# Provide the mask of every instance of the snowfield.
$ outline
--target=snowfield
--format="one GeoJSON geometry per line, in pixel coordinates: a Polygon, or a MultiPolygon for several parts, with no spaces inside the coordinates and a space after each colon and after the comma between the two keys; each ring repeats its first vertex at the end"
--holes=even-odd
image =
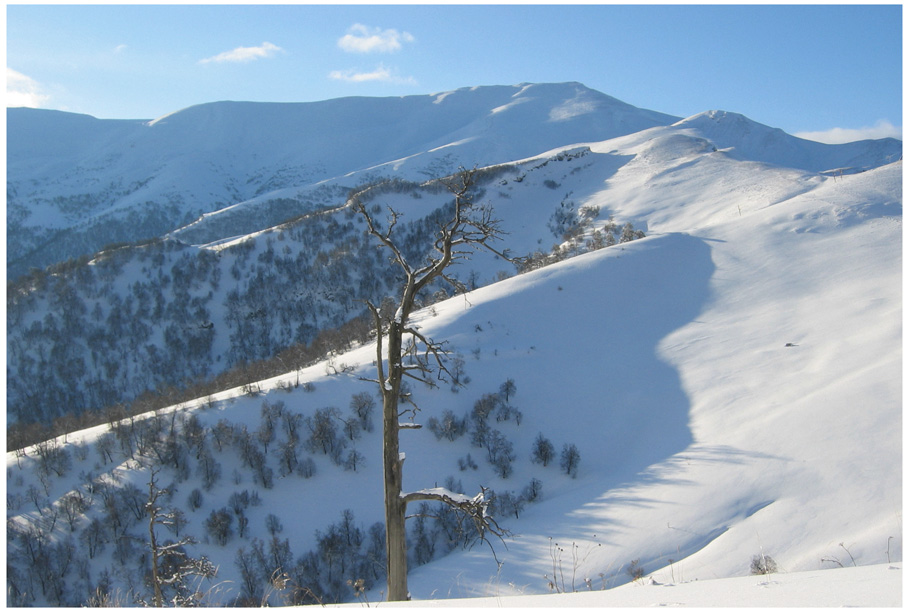
{"type": "MultiPolygon", "coordinates": [[[[414,601],[396,606],[455,607],[747,606],[764,607],[901,606],[902,580],[902,160],[879,159],[874,167],[841,174],[824,174],[857,152],[810,146],[732,113],[711,113],[600,141],[584,141],[524,160],[484,192],[509,233],[505,244],[519,253],[552,246],[545,224],[565,193],[580,207],[600,206],[595,228],[611,217],[645,230],[647,237],[586,253],[434,304],[410,318],[425,336],[446,342],[461,359],[470,384],[461,389],[414,390],[421,424],[447,410],[466,415],[477,400],[511,378],[523,420],[495,424],[515,445],[514,473],[501,479],[467,437],[438,441],[427,428],[401,431],[406,491],[437,488],[451,475],[471,498],[483,486],[518,493],[533,477],[542,481],[542,496],[515,516],[500,519],[514,536],[477,545],[410,566],[409,585],[414,601]],[[571,442],[582,457],[576,478],[530,462],[531,443],[542,432],[558,449],[571,442]],[[754,556],[772,557],[776,573],[748,575],[754,556]],[[586,149],[578,159],[540,164],[559,152],[586,149]],[[457,465],[469,452],[479,466],[471,471],[457,465]]],[[[355,471],[343,470],[317,454],[315,477],[277,476],[277,442],[266,455],[276,471],[274,488],[257,487],[232,449],[216,454],[223,474],[192,513],[184,506],[199,477],[174,482],[174,504],[182,507],[199,542],[189,553],[208,556],[220,569],[211,604],[228,604],[241,588],[234,555],[259,535],[267,513],[279,516],[296,557],[317,546],[318,534],[349,508],[363,529],[382,519],[381,437],[374,431],[353,442],[366,461],[355,471]],[[262,504],[248,509],[251,533],[221,546],[204,536],[203,521],[240,489],[257,490],[262,504]]],[[[375,376],[375,345],[364,345],[303,370],[259,383],[262,394],[253,398],[236,389],[173,408],[178,414],[193,413],[210,429],[221,419],[257,428],[263,400],[305,415],[332,405],[346,411],[352,395],[376,389],[359,378],[375,376]]],[[[148,473],[124,456],[102,466],[94,449],[63,477],[51,479],[49,503],[84,485],[79,472],[111,475],[147,490],[148,473]]],[[[8,452],[8,496],[20,496],[7,517],[23,526],[43,515],[27,498],[28,485],[37,482],[35,452],[23,458],[8,452]]],[[[552,121],[575,120],[595,105],[585,98],[553,110],[552,121]]],[[[458,273],[477,271],[486,280],[508,265],[479,255],[458,273]]],[[[66,445],[91,444],[108,429],[106,425],[67,437],[66,445]]],[[[114,563],[110,545],[91,565],[91,581],[114,563]]],[[[389,196],[388,202],[409,213],[427,203],[405,196],[389,196]]],[[[495,107],[496,121],[505,122],[522,107],[495,107]]],[[[160,128],[175,129],[190,113],[161,119],[160,128]]],[[[383,598],[381,580],[364,595],[374,605],[383,598]]],[[[116,587],[126,594],[130,582],[113,572],[116,587]]],[[[463,91],[434,101],[453,104],[463,91]]],[[[62,522],[52,540],[65,538],[62,522]]],[[[104,517],[97,505],[89,516],[104,517]]]]}

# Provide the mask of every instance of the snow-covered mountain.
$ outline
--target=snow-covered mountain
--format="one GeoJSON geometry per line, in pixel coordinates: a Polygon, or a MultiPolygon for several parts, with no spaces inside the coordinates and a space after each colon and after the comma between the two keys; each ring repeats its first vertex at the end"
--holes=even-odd
{"type": "Polygon", "coordinates": [[[754,161],[815,172],[846,174],[859,172],[901,159],[901,143],[892,139],[861,141],[839,145],[831,145],[802,139],[789,135],[777,128],[771,128],[755,122],[740,114],[721,111],[708,111],[680,121],[675,126],[708,140],[720,149],[729,149],[734,158],[745,161],[754,161]]]}
{"type": "MultiPolygon", "coordinates": [[[[528,157],[563,145],[600,141],[674,123],[681,118],[637,108],[576,83],[464,88],[439,94],[390,98],[350,98],[298,104],[219,102],[191,107],[151,121],[102,120],[82,115],[34,109],[8,109],[8,274],[13,278],[29,270],[98,251],[107,244],[156,238],[198,219],[189,240],[213,241],[271,226],[292,217],[332,205],[339,193],[368,180],[391,177],[418,181],[452,172],[460,166],[486,166],[528,157]],[[248,202],[258,210],[255,215],[234,206],[248,202]],[[226,210],[233,220],[209,215],[226,210]]],[[[833,146],[801,140],[730,113],[710,112],[682,121],[720,148],[734,147],[740,158],[817,171],[873,167],[900,157],[900,143],[890,140],[833,146]]]]}
{"type": "MultiPolygon", "coordinates": [[[[492,544],[499,564],[483,544],[464,551],[446,521],[412,520],[410,589],[415,599],[543,594],[612,588],[632,581],[638,570],[661,586],[745,575],[771,560],[780,574],[901,561],[901,318],[902,164],[895,140],[818,147],[729,113],[708,113],[684,120],[670,118],[600,138],[587,134],[484,169],[481,199],[493,207],[507,235],[503,245],[536,263],[522,275],[491,257],[477,256],[456,272],[479,288],[429,305],[413,318],[426,336],[449,341],[466,388],[414,389],[424,429],[402,432],[406,490],[444,485],[473,495],[482,485],[496,492],[495,513],[514,536],[492,544]],[[436,438],[429,419],[467,418],[475,404],[493,394],[500,409],[489,425],[501,434],[495,452],[464,435],[436,438]],[[540,433],[559,450],[575,444],[581,459],[576,475],[531,461],[531,450],[540,433]],[[608,247],[602,238],[627,222],[647,236],[608,247]],[[509,379],[515,386],[507,401],[498,392],[509,379]],[[509,474],[499,468],[510,446],[509,474]]],[[[364,338],[308,367],[124,421],[74,433],[38,448],[8,455],[8,604],[81,604],[94,595],[118,604],[146,598],[148,463],[160,465],[161,506],[182,511],[179,534],[159,526],[159,537],[196,536],[185,551],[219,566],[218,578],[201,584],[210,604],[307,601],[301,588],[315,588],[324,599],[356,599],[348,580],[365,579],[370,602],[382,597],[374,526],[382,518],[380,435],[354,416],[375,370],[375,346],[364,338]],[[339,451],[308,444],[317,423],[336,423],[339,451]],[[267,580],[278,566],[292,579],[281,590],[267,580]],[[211,517],[229,522],[230,534],[218,530],[211,517]]],[[[35,377],[11,391],[32,411],[53,401],[34,401],[42,385],[85,384],[84,403],[113,379],[133,391],[172,361],[189,368],[190,347],[201,347],[213,373],[239,351],[280,350],[285,327],[354,316],[357,295],[381,296],[395,281],[380,274],[383,255],[359,237],[364,226],[344,206],[340,180],[328,183],[340,194],[326,198],[327,213],[240,237],[206,228],[204,241],[175,240],[109,252],[84,265],[22,286],[11,294],[10,368],[35,377]],[[142,330],[135,347],[115,343],[118,366],[104,359],[109,337],[142,330]],[[47,365],[61,352],[65,363],[82,362],[53,373],[47,365]],[[286,288],[282,280],[295,266],[307,272],[286,288]],[[46,330],[70,330],[56,343],[46,330]]],[[[423,219],[448,199],[435,185],[399,181],[371,191],[369,206],[401,210],[417,238],[423,219]]],[[[406,160],[400,177],[416,178],[428,166],[406,160]]],[[[252,198],[209,219],[258,209],[252,198]]],[[[808,605],[800,594],[773,600],[774,605],[808,605]]],[[[530,110],[530,101],[493,114],[530,110]]],[[[433,97],[443,103],[474,91],[433,97]]],[[[852,597],[843,604],[880,602],[852,597]]]]}
{"type": "Polygon", "coordinates": [[[8,269],[11,276],[72,257],[94,253],[106,244],[152,238],[176,229],[196,218],[254,198],[294,200],[294,206],[272,224],[329,204],[316,188],[321,181],[348,176],[342,183],[349,188],[371,177],[431,178],[455,171],[459,165],[484,166],[527,157],[552,148],[585,140],[601,140],[672,122],[678,118],[634,107],[576,83],[471,88],[431,95],[384,98],[349,98],[297,104],[218,102],[191,107],[151,121],[114,121],[52,111],[29,109],[8,109],[8,269]]]}

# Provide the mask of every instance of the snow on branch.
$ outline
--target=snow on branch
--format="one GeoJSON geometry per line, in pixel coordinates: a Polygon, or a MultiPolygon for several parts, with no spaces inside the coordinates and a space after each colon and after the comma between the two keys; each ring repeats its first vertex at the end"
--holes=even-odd
{"type": "Polygon", "coordinates": [[[484,496],[482,492],[473,498],[467,496],[467,495],[455,493],[443,487],[434,487],[436,488],[424,489],[409,493],[402,493],[401,496],[406,502],[417,501],[442,501],[455,504],[471,502],[478,503],[483,501],[484,496]]]}
{"type": "Polygon", "coordinates": [[[471,520],[481,540],[486,540],[486,534],[491,533],[501,540],[504,536],[511,535],[508,531],[499,526],[494,517],[487,513],[487,509],[490,502],[486,498],[486,488],[481,487],[481,491],[473,497],[453,492],[443,487],[437,487],[406,493],[400,493],[405,504],[416,501],[436,501],[444,503],[458,512],[463,516],[471,520]]]}

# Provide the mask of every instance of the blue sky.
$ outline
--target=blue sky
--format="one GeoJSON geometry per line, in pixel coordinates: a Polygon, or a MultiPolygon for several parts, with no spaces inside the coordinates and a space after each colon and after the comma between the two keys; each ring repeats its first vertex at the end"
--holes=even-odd
{"type": "Polygon", "coordinates": [[[733,111],[790,133],[837,140],[900,135],[902,120],[902,5],[755,6],[483,5],[91,5],[24,5],[7,5],[7,105],[52,108],[107,118],[151,119],[195,104],[221,100],[301,102],[348,96],[419,95],[478,85],[576,81],[637,106],[684,117],[712,109],[733,111]]]}

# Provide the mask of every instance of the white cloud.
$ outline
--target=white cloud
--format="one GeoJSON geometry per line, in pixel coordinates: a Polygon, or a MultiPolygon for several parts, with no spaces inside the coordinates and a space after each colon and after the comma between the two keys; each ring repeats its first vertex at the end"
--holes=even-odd
{"type": "Polygon", "coordinates": [[[50,99],[49,95],[43,93],[40,85],[31,78],[10,68],[7,68],[7,82],[6,97],[7,107],[28,107],[37,108],[42,106],[50,99]]]}
{"type": "Polygon", "coordinates": [[[269,57],[278,52],[284,51],[283,49],[269,42],[263,42],[260,46],[254,47],[239,47],[230,51],[224,52],[209,58],[202,59],[199,63],[241,62],[242,63],[269,57]]]}
{"type": "Polygon", "coordinates": [[[129,47],[125,44],[121,44],[116,46],[113,50],[114,54],[119,54],[126,50],[129,47]]]}
{"type": "Polygon", "coordinates": [[[394,75],[390,69],[380,64],[373,72],[360,72],[352,70],[342,71],[333,71],[329,73],[329,78],[336,80],[358,83],[365,82],[384,82],[400,84],[416,84],[416,80],[411,77],[401,77],[394,75]]]}
{"type": "Polygon", "coordinates": [[[902,127],[895,126],[886,120],[880,120],[873,127],[853,128],[833,128],[829,130],[798,132],[793,135],[797,137],[829,144],[839,144],[869,139],[878,139],[890,137],[902,140],[902,127]]]}
{"type": "Polygon", "coordinates": [[[358,53],[383,53],[399,51],[404,43],[414,42],[414,37],[406,32],[400,32],[394,29],[381,30],[380,28],[372,28],[358,23],[350,27],[347,34],[338,40],[338,45],[343,51],[358,53]]]}

